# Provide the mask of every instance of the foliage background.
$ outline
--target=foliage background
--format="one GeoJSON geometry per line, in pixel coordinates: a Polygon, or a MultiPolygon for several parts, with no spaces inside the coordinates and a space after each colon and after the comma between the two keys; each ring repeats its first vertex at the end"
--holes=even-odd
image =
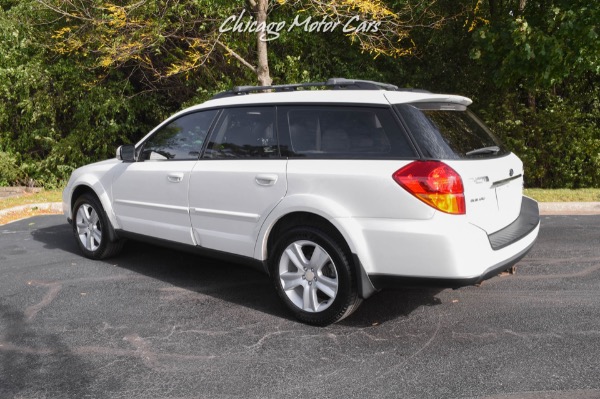
{"type": "MultiPolygon", "coordinates": [[[[256,74],[241,59],[256,63],[256,37],[251,33],[218,34],[217,29],[224,19],[248,6],[241,1],[187,0],[122,1],[86,0],[71,3],[60,0],[0,0],[0,185],[25,184],[55,187],[62,185],[76,166],[113,156],[118,144],[135,142],[168,115],[184,107],[207,99],[213,94],[236,85],[256,84],[256,74]],[[79,8],[69,9],[68,4],[77,4],[79,8]]],[[[401,50],[388,53],[364,46],[339,30],[329,33],[305,33],[301,28],[283,32],[280,38],[268,43],[268,58],[273,84],[347,77],[386,81],[397,85],[465,95],[475,100],[473,108],[526,164],[526,184],[530,187],[564,188],[600,187],[600,44],[599,35],[600,5],[580,0],[439,0],[434,3],[410,0],[344,2],[352,5],[347,11],[361,14],[361,6],[376,4],[410,19],[402,27],[401,50]]],[[[268,20],[292,22],[295,16],[316,13],[318,1],[271,2],[268,20]]]]}

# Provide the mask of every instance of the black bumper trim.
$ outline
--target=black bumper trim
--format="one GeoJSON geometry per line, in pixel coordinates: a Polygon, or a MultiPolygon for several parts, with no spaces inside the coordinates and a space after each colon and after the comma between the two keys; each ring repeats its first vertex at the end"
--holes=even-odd
{"type": "Polygon", "coordinates": [[[517,219],[512,223],[506,227],[492,234],[488,235],[489,242],[493,250],[498,250],[510,245],[526,236],[538,226],[540,220],[539,213],[539,208],[537,202],[527,197],[523,196],[522,199],[521,210],[517,219]]]}

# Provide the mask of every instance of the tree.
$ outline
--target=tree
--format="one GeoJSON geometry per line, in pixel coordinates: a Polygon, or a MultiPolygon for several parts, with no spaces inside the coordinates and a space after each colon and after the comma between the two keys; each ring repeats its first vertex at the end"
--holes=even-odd
{"type": "Polygon", "coordinates": [[[582,0],[553,0],[540,3],[534,2],[489,0],[490,23],[484,24],[474,31],[475,46],[472,50],[472,58],[480,60],[489,65],[496,65],[493,79],[504,87],[520,86],[527,94],[530,107],[536,108],[535,92],[559,88],[563,84],[583,77],[590,73],[600,75],[600,43],[597,23],[600,19],[600,8],[582,0]]]}
{"type": "MultiPolygon", "coordinates": [[[[114,155],[114,143],[129,142],[154,124],[145,114],[150,109],[159,117],[163,112],[154,99],[135,92],[133,86],[122,78],[104,81],[97,85],[88,85],[96,76],[84,62],[76,63],[68,57],[59,57],[47,49],[47,25],[38,23],[42,17],[35,1],[23,0],[9,4],[0,0],[0,91],[0,154],[0,163],[13,169],[18,168],[13,175],[17,176],[21,183],[44,185],[48,187],[59,186],[77,166],[114,155]]],[[[53,13],[49,21],[56,19],[53,13]]]]}
{"type": "Polygon", "coordinates": [[[12,183],[7,176],[49,186],[60,184],[76,166],[112,156],[117,145],[138,140],[160,121],[182,107],[204,101],[218,91],[257,80],[260,84],[325,80],[334,76],[358,77],[389,82],[399,85],[467,95],[475,100],[473,107],[525,162],[527,185],[551,187],[600,187],[600,74],[598,24],[600,9],[581,0],[547,0],[540,2],[517,0],[390,0],[384,1],[370,0],[281,0],[266,2],[265,25],[259,25],[258,0],[74,0],[0,0],[0,154],[1,184],[12,183]]]}
{"type": "Polygon", "coordinates": [[[67,0],[37,0],[42,6],[60,15],[62,26],[54,32],[54,49],[61,54],[78,54],[83,57],[95,57],[97,69],[108,71],[125,67],[140,74],[145,85],[154,90],[160,81],[176,75],[213,70],[230,63],[230,58],[234,59],[256,76],[261,85],[269,85],[272,80],[269,68],[268,44],[274,31],[279,29],[278,34],[285,34],[286,22],[292,28],[321,32],[327,22],[341,31],[363,51],[376,57],[382,55],[396,57],[411,55],[415,45],[410,39],[410,31],[416,27],[438,27],[445,19],[434,14],[430,6],[422,2],[403,1],[392,8],[377,0],[339,0],[327,2],[317,0],[279,1],[270,4],[267,0],[248,0],[242,7],[237,1],[191,0],[141,2],[134,0],[126,0],[117,4],[96,0],[85,0],[74,2],[67,0]],[[289,16],[290,12],[296,14],[294,21],[276,20],[277,16],[289,16]],[[249,45],[253,36],[256,46],[249,45]]]}
{"type": "Polygon", "coordinates": [[[597,187],[600,183],[600,106],[600,43],[598,39],[598,22],[600,18],[600,8],[582,0],[552,0],[541,2],[519,0],[482,2],[480,23],[473,30],[473,44],[471,56],[486,77],[480,90],[487,103],[483,112],[487,120],[516,152],[521,154],[527,169],[526,184],[544,187],[597,187]]]}
{"type": "Polygon", "coordinates": [[[256,38],[257,42],[257,57],[258,65],[256,68],[257,77],[260,85],[267,86],[271,84],[272,80],[270,74],[268,62],[267,43],[265,39],[267,20],[268,4],[268,0],[248,0],[248,2],[255,13],[257,17],[256,19],[258,27],[256,38]]]}

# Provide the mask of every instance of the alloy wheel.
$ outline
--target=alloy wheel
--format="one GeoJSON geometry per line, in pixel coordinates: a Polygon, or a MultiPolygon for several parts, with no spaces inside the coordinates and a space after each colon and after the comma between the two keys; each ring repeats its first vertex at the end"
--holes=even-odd
{"type": "Polygon", "coordinates": [[[98,249],[102,241],[102,228],[99,216],[96,210],[91,205],[84,203],[78,208],[76,216],[76,220],[77,234],[81,243],[88,251],[92,252],[98,249]]]}
{"type": "Polygon", "coordinates": [[[280,281],[284,292],[290,301],[298,308],[306,312],[321,312],[328,308],[334,301],[338,292],[339,282],[336,267],[330,255],[320,246],[314,242],[307,240],[297,240],[287,246],[280,259],[278,268],[280,281]]]}

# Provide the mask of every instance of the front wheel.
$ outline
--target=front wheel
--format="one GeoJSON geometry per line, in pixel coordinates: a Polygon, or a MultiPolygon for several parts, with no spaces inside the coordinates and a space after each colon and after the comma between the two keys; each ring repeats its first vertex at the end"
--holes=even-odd
{"type": "Polygon", "coordinates": [[[294,228],[284,233],[282,237],[278,240],[270,257],[270,272],[277,292],[286,306],[300,320],[309,324],[318,325],[325,325],[337,322],[352,313],[360,302],[357,294],[355,274],[349,260],[349,254],[344,249],[344,244],[337,241],[329,234],[317,228],[308,226],[294,228]]]}
{"type": "Polygon", "coordinates": [[[123,243],[122,241],[111,242],[109,235],[109,221],[99,201],[96,197],[89,194],[84,194],[76,200],[73,209],[73,232],[80,249],[85,256],[91,259],[104,259],[115,255],[122,249],[123,243]]]}

